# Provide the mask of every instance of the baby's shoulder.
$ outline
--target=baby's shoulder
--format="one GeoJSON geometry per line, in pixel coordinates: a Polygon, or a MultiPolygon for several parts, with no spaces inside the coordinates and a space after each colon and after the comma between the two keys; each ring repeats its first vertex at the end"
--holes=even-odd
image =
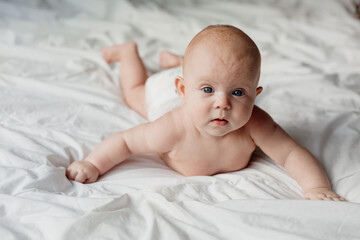
{"type": "Polygon", "coordinates": [[[184,131],[184,126],[182,116],[177,109],[174,110],[169,112],[165,114],[156,120],[152,122],[152,127],[154,132],[155,131],[159,134],[164,135],[164,137],[171,138],[171,139],[175,138],[179,138],[184,131]]]}
{"type": "Polygon", "coordinates": [[[175,110],[168,112],[163,115],[157,119],[151,122],[151,127],[155,129],[162,130],[173,133],[176,132],[179,127],[182,127],[178,124],[182,122],[181,121],[179,118],[180,117],[175,110]]]}
{"type": "Polygon", "coordinates": [[[256,106],[255,105],[251,116],[250,119],[246,125],[249,133],[251,137],[257,145],[273,133],[276,128],[276,124],[269,114],[260,108],[256,106]]]}
{"type": "Polygon", "coordinates": [[[181,138],[181,126],[178,125],[177,115],[172,112],[168,112],[156,120],[145,123],[128,130],[125,133],[127,138],[130,142],[133,141],[141,142],[148,153],[149,152],[156,152],[161,153],[171,151],[173,148],[181,138]]]}
{"type": "Polygon", "coordinates": [[[249,129],[252,130],[256,129],[260,129],[267,126],[275,124],[274,123],[274,122],[270,115],[265,111],[259,107],[255,105],[253,109],[252,114],[247,124],[246,124],[249,129]]]}

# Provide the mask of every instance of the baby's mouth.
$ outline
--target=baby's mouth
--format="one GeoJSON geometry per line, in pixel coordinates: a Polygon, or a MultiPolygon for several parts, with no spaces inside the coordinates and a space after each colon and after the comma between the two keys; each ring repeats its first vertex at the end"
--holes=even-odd
{"type": "Polygon", "coordinates": [[[217,126],[224,126],[229,122],[225,119],[220,119],[219,118],[211,120],[212,123],[217,126]]]}

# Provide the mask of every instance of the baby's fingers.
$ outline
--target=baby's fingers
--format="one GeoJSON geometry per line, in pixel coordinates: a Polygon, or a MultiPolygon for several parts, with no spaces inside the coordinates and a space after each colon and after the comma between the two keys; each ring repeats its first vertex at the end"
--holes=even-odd
{"type": "Polygon", "coordinates": [[[78,182],[83,183],[85,182],[87,178],[87,174],[83,171],[79,171],[74,179],[74,180],[78,182]]]}
{"type": "Polygon", "coordinates": [[[85,182],[86,184],[96,182],[96,181],[98,177],[97,175],[91,175],[91,176],[87,178],[85,182]]]}
{"type": "Polygon", "coordinates": [[[66,171],[66,176],[67,176],[69,180],[74,180],[78,182],[84,183],[85,182],[87,178],[87,174],[83,171],[79,171],[75,169],[68,168],[66,171]]]}
{"type": "Polygon", "coordinates": [[[78,172],[73,170],[73,169],[68,168],[67,170],[66,168],[66,175],[69,180],[74,180],[76,177],[77,173],[78,172]]]}
{"type": "Polygon", "coordinates": [[[337,195],[328,195],[323,197],[322,196],[319,200],[335,201],[345,201],[347,200],[337,195]]]}
{"type": "Polygon", "coordinates": [[[304,198],[308,200],[319,200],[336,201],[345,201],[347,200],[343,198],[333,191],[329,189],[323,188],[316,188],[318,189],[313,189],[305,193],[305,194],[304,198]]]}
{"type": "Polygon", "coordinates": [[[346,201],[345,199],[336,194],[337,193],[332,192],[332,193],[325,194],[327,195],[324,197],[324,200],[337,201],[346,201]]]}
{"type": "Polygon", "coordinates": [[[333,199],[331,200],[336,201],[348,201],[344,198],[339,196],[336,196],[331,198],[333,199]]]}

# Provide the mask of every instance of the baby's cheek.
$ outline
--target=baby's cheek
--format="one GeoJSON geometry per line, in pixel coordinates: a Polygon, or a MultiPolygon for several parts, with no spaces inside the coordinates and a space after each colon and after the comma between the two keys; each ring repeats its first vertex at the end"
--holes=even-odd
{"type": "Polygon", "coordinates": [[[238,119],[238,121],[243,123],[243,124],[247,122],[250,118],[252,114],[252,109],[254,109],[250,106],[242,105],[244,106],[240,106],[236,109],[232,109],[234,110],[234,114],[238,119]]]}
{"type": "Polygon", "coordinates": [[[197,100],[189,102],[189,107],[194,115],[200,115],[205,113],[209,111],[209,104],[207,104],[203,101],[195,101],[197,100]]]}
{"type": "Polygon", "coordinates": [[[204,108],[193,106],[192,111],[192,116],[193,116],[199,119],[200,118],[204,118],[206,115],[206,110],[205,112],[204,108]]]}

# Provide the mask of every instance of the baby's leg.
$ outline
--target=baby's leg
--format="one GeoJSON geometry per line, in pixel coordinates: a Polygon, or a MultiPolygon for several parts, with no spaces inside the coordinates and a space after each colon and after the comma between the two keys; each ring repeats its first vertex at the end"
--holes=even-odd
{"type": "Polygon", "coordinates": [[[120,79],[121,84],[123,91],[126,104],[133,109],[139,113],[144,117],[148,116],[146,115],[145,93],[145,82],[147,78],[146,70],[137,50],[137,46],[135,42],[130,41],[122,44],[109,47],[102,49],[102,55],[105,61],[109,63],[116,62],[121,62],[120,79]]]}
{"type": "Polygon", "coordinates": [[[170,68],[180,66],[183,64],[183,57],[178,55],[176,55],[167,51],[162,51],[160,52],[159,61],[160,59],[159,64],[161,68],[170,68]]]}

